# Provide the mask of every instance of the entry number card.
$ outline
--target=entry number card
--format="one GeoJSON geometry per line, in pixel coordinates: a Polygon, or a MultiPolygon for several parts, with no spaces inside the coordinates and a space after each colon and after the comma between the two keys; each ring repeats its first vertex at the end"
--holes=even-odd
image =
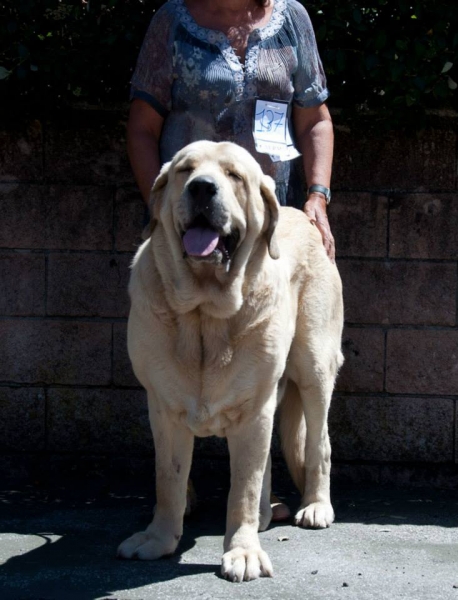
{"type": "Polygon", "coordinates": [[[273,160],[290,160],[294,155],[298,157],[299,153],[295,149],[292,143],[288,128],[288,103],[276,101],[267,101],[258,99],[256,102],[253,132],[257,152],[270,154],[273,160]]]}

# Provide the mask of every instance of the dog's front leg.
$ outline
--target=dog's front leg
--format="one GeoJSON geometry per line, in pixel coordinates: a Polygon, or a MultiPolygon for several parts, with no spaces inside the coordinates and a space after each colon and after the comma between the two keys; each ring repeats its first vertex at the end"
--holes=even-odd
{"type": "Polygon", "coordinates": [[[263,478],[269,454],[273,420],[273,407],[267,406],[255,420],[251,420],[234,434],[227,437],[230,455],[231,485],[228,502],[227,522],[222,563],[222,575],[230,580],[238,582],[251,580],[263,576],[274,576],[269,556],[262,550],[258,536],[260,501],[263,478]]]}
{"type": "Polygon", "coordinates": [[[156,460],[156,490],[157,502],[153,520],[145,531],[136,533],[122,543],[118,549],[118,556],[122,558],[136,558],[146,560],[153,560],[173,553],[178,545],[183,529],[183,519],[186,506],[186,498],[187,482],[191,465],[194,436],[188,429],[171,421],[170,416],[163,407],[160,407],[151,394],[148,394],[150,419],[154,440],[156,460]]]}

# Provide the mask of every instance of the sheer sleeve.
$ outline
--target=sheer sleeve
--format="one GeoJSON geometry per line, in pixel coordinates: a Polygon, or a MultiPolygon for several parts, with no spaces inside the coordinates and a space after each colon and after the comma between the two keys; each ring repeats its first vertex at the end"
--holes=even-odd
{"type": "Polygon", "coordinates": [[[173,80],[173,63],[172,59],[173,51],[174,19],[165,5],[156,12],[149,26],[142,45],[131,82],[131,99],[137,98],[145,101],[153,107],[162,117],[166,117],[171,108],[171,92],[173,80]]]}
{"type": "Polygon", "coordinates": [[[298,63],[298,68],[293,78],[294,90],[294,103],[299,106],[305,108],[316,106],[321,104],[326,101],[329,96],[329,92],[327,88],[326,78],[319,54],[312,24],[305,8],[295,1],[293,21],[296,32],[298,43],[297,51],[298,63]]]}

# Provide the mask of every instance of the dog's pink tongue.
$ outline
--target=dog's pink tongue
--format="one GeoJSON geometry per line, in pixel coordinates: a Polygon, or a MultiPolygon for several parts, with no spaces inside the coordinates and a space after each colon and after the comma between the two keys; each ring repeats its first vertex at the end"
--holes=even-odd
{"type": "Polygon", "coordinates": [[[194,227],[188,230],[183,237],[183,243],[187,254],[191,256],[207,256],[211,254],[217,246],[219,239],[218,233],[209,228],[194,227]]]}

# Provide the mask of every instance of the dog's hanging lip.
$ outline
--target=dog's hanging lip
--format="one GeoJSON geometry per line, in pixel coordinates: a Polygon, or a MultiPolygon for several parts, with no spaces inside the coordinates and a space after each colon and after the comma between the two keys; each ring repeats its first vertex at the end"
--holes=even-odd
{"type": "Polygon", "coordinates": [[[212,229],[207,227],[190,227],[184,234],[182,239],[185,251],[190,256],[203,256],[201,257],[209,256],[216,248],[220,240],[220,236],[219,233],[212,229]]]}

